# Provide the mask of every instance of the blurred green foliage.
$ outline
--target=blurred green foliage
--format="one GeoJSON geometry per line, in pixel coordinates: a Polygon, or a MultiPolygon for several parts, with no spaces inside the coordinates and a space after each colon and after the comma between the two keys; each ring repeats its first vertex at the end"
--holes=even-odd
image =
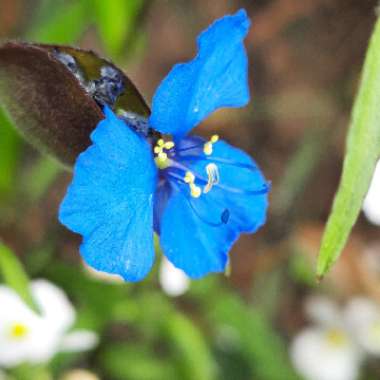
{"type": "Polygon", "coordinates": [[[0,107],[0,150],[1,154],[0,165],[0,205],[1,201],[7,198],[14,187],[15,183],[15,172],[16,170],[20,152],[21,139],[13,127],[11,122],[0,107]]]}
{"type": "Polygon", "coordinates": [[[24,301],[28,305],[33,309],[38,312],[37,308],[30,293],[29,282],[28,278],[23,268],[16,255],[7,247],[0,242],[0,273],[4,283],[15,290],[24,301]]]}

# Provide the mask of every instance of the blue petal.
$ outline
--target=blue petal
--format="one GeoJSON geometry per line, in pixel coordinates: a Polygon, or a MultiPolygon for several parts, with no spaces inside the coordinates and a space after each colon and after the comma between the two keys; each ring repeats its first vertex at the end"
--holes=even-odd
{"type": "Polygon", "coordinates": [[[145,277],[151,268],[154,259],[153,240],[153,196],[156,183],[156,169],[149,144],[109,110],[105,109],[106,119],[100,122],[91,137],[94,144],[79,156],[75,166],[73,180],[61,205],[59,216],[60,221],[70,229],[84,237],[80,250],[83,258],[87,264],[100,271],[121,275],[127,281],[137,281],[145,277]]]}
{"type": "Polygon", "coordinates": [[[236,14],[223,17],[215,22],[197,38],[198,54],[192,61],[175,65],[168,75],[162,82],[154,95],[150,123],[153,128],[161,132],[175,135],[177,138],[184,135],[215,110],[222,107],[240,107],[246,105],[249,100],[249,92],[247,76],[248,66],[246,53],[243,41],[248,31],[250,23],[245,10],[239,10],[236,14]]]}
{"type": "Polygon", "coordinates": [[[262,174],[255,163],[248,155],[224,142],[220,141],[214,145],[214,152],[212,156],[198,157],[198,160],[193,160],[191,155],[184,156],[181,164],[185,165],[194,173],[207,178],[205,168],[208,163],[213,162],[218,166],[220,177],[220,186],[214,186],[209,193],[203,194],[198,198],[191,198],[188,186],[172,181],[173,194],[168,202],[161,221],[161,230],[160,241],[164,253],[172,263],[191,277],[198,278],[210,272],[224,272],[228,257],[228,252],[241,232],[255,232],[265,221],[268,203],[267,194],[267,184],[262,174]]]}

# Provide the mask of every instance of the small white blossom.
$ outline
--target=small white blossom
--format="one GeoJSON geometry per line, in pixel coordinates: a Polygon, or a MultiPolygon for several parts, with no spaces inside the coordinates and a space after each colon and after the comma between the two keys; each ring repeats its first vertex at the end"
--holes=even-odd
{"type": "Polygon", "coordinates": [[[351,340],[344,330],[338,329],[314,328],[306,328],[299,333],[295,338],[292,344],[291,351],[291,357],[294,365],[298,372],[307,380],[354,380],[358,378],[360,365],[360,354],[351,340]]]}
{"type": "Polygon", "coordinates": [[[68,372],[64,374],[62,378],[59,379],[61,380],[101,380],[98,376],[93,373],[86,370],[79,369],[75,369],[68,372]]]}
{"type": "Polygon", "coordinates": [[[351,300],[348,304],[345,310],[345,318],[352,334],[364,351],[375,356],[380,356],[380,306],[368,298],[358,297],[351,300]]]}
{"type": "Polygon", "coordinates": [[[361,364],[363,357],[361,351],[351,337],[350,333],[346,326],[343,315],[338,306],[326,298],[320,297],[313,297],[306,302],[306,312],[315,325],[304,329],[293,340],[290,353],[293,364],[297,371],[302,375],[305,380],[354,380],[358,379],[361,364]]]}
{"type": "Polygon", "coordinates": [[[380,225],[380,161],[378,161],[372,179],[369,189],[364,201],[363,206],[363,210],[365,215],[370,222],[377,225],[380,225]]]}
{"type": "Polygon", "coordinates": [[[179,296],[185,293],[188,289],[190,285],[190,280],[188,276],[181,270],[175,267],[163,256],[161,263],[159,277],[159,281],[162,288],[168,295],[174,297],[179,296]]]}
{"type": "MultiPolygon", "coordinates": [[[[0,367],[8,368],[13,367],[25,362],[32,363],[43,363],[49,361],[58,351],[65,350],[65,341],[72,333],[66,334],[75,321],[75,311],[64,293],[54,285],[45,280],[36,280],[31,283],[31,293],[40,312],[40,315],[28,307],[14,290],[4,285],[0,285],[0,367]]],[[[86,330],[87,344],[76,345],[78,349],[90,349],[96,344],[97,338],[94,333],[86,330]],[[90,345],[90,335],[92,340],[90,345]]],[[[75,350],[75,345],[71,344],[70,350],[75,350]]]]}

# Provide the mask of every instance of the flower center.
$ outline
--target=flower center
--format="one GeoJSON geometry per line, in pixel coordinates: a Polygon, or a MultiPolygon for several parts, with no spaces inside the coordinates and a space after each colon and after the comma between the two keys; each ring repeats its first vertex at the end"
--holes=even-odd
{"type": "Polygon", "coordinates": [[[173,141],[169,141],[165,142],[161,137],[157,142],[156,146],[154,147],[155,161],[156,164],[159,169],[165,169],[171,165],[170,160],[168,156],[168,152],[174,148],[175,144],[173,141]]]}
{"type": "MultiPolygon", "coordinates": [[[[154,146],[155,162],[159,169],[164,170],[172,167],[175,171],[169,173],[176,180],[189,185],[190,195],[195,198],[199,198],[203,194],[210,192],[214,185],[218,184],[220,181],[219,171],[217,165],[214,163],[210,163],[205,166],[205,168],[207,179],[199,174],[192,171],[180,161],[180,157],[181,153],[191,149],[202,147],[202,145],[198,146],[193,146],[183,149],[175,150],[175,143],[172,141],[165,142],[161,137],[154,146]]],[[[203,144],[203,152],[207,157],[213,154],[213,146],[219,139],[219,135],[213,135],[209,140],[203,144]]]]}
{"type": "Polygon", "coordinates": [[[380,320],[376,320],[371,326],[371,330],[372,336],[373,336],[375,340],[380,342],[380,320]]]}
{"type": "Polygon", "coordinates": [[[15,340],[18,340],[23,338],[27,335],[29,331],[28,327],[24,324],[22,323],[16,322],[11,325],[9,333],[10,333],[10,337],[15,340]]]}
{"type": "Polygon", "coordinates": [[[342,331],[338,329],[331,329],[326,332],[326,337],[325,335],[328,344],[333,347],[338,348],[345,346],[347,343],[347,339],[346,334],[342,331]]]}

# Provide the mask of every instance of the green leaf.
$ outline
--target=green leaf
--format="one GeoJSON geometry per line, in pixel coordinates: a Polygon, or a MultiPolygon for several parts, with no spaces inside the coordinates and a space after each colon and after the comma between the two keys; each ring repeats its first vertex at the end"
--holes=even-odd
{"type": "Polygon", "coordinates": [[[26,303],[28,305],[34,310],[36,311],[38,310],[35,304],[32,296],[30,292],[29,280],[20,262],[15,254],[7,247],[0,241],[0,272],[5,282],[9,287],[13,288],[26,303]]]}
{"type": "Polygon", "coordinates": [[[100,363],[108,375],[115,379],[146,380],[161,380],[174,379],[176,378],[173,367],[170,362],[166,361],[162,358],[159,358],[157,354],[145,347],[137,344],[123,344],[111,344],[103,351],[100,357],[100,363]]]}
{"type": "Polygon", "coordinates": [[[92,52],[70,47],[10,42],[0,46],[0,102],[5,111],[9,114],[17,128],[28,141],[69,167],[74,163],[78,155],[90,145],[90,134],[104,115],[94,99],[83,87],[78,79],[56,57],[57,51],[71,55],[89,79],[100,78],[102,66],[110,66],[119,72],[126,90],[118,97],[114,107],[117,112],[132,112],[144,116],[149,115],[149,109],[141,95],[133,84],[122,71],[109,62],[101,58],[92,52]]]}
{"type": "Polygon", "coordinates": [[[12,379],[19,380],[52,380],[52,377],[48,370],[41,365],[36,365],[25,363],[14,368],[10,371],[12,376],[10,379],[6,378],[8,380],[14,380],[12,379]]]}
{"type": "Polygon", "coordinates": [[[227,330],[229,334],[236,339],[241,351],[251,368],[252,374],[252,378],[256,379],[275,380],[299,380],[292,367],[289,361],[285,345],[279,336],[277,332],[273,330],[270,324],[259,310],[254,309],[244,304],[240,298],[232,294],[223,293],[223,297],[216,299],[214,304],[208,305],[211,323],[219,334],[219,338],[222,334],[222,330],[227,330]]]}
{"type": "Polygon", "coordinates": [[[166,319],[166,330],[169,336],[170,343],[174,349],[175,357],[180,368],[181,372],[181,379],[188,380],[210,380],[216,378],[216,366],[204,336],[192,321],[181,314],[173,311],[166,319]]]}
{"type": "Polygon", "coordinates": [[[322,278],[338,258],[349,236],[351,230],[360,212],[363,200],[368,190],[375,166],[380,154],[380,20],[378,20],[371,38],[364,65],[360,86],[353,109],[351,123],[348,133],[343,169],[339,187],[335,197],[333,205],[322,240],[317,266],[317,277],[322,278]]]}

